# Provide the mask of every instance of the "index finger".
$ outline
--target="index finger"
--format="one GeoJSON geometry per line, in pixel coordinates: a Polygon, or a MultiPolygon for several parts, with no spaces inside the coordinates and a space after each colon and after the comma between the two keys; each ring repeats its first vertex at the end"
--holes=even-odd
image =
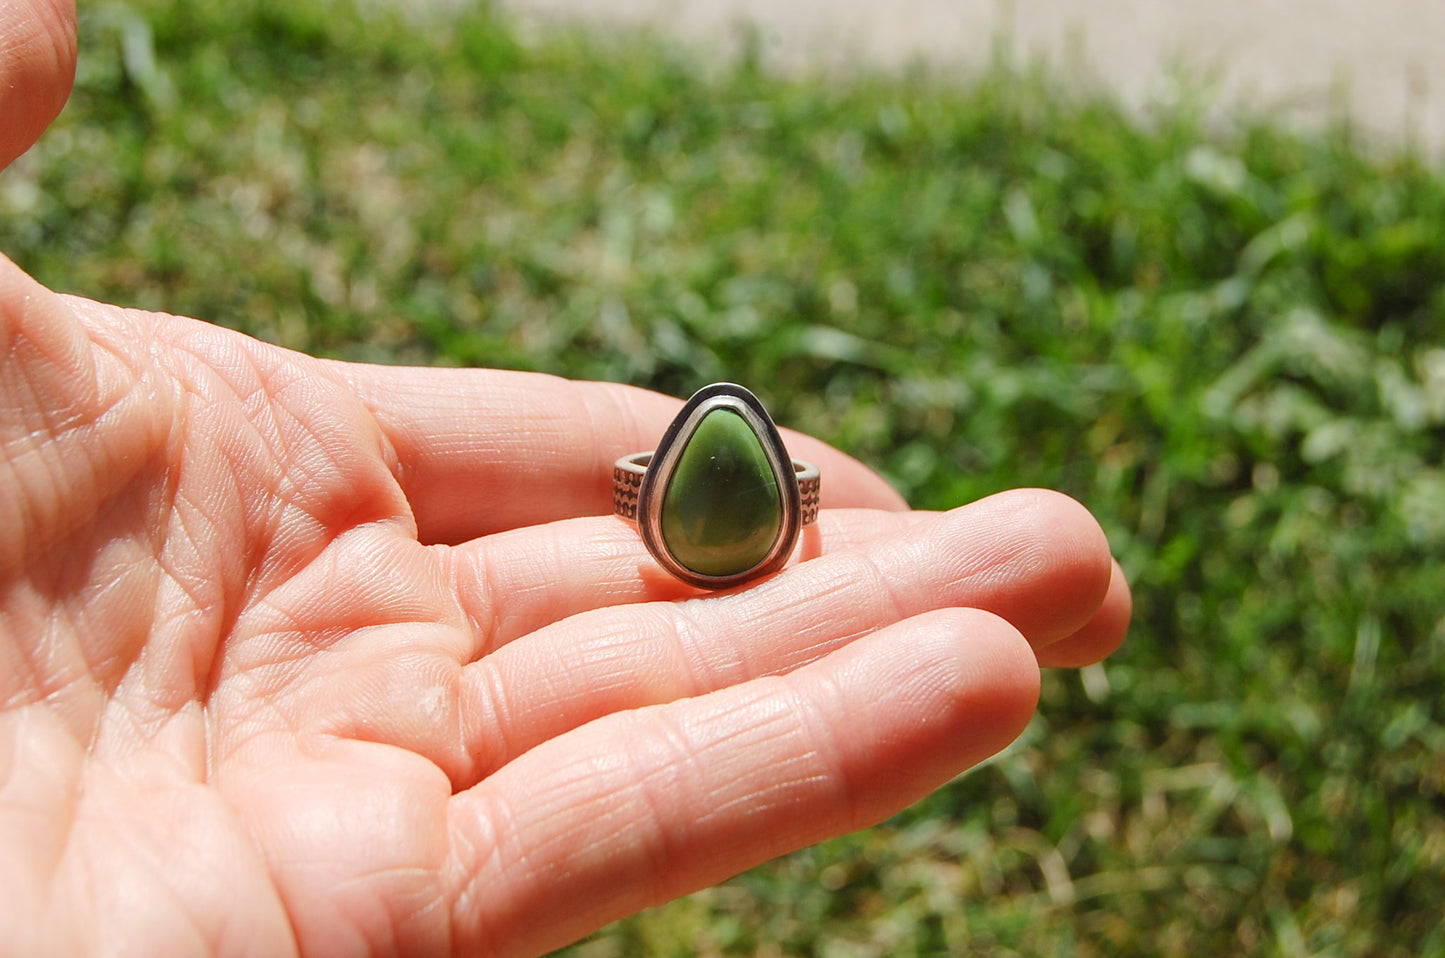
{"type": "MultiPolygon", "coordinates": [[[[335,367],[371,411],[393,451],[393,468],[413,510],[423,542],[458,542],[506,529],[580,516],[612,513],[612,464],[621,456],[652,449],[682,404],[680,400],[621,384],[572,381],[542,374],[497,370],[393,367],[339,364],[335,367]]],[[[885,481],[858,461],[810,437],[783,430],[790,454],[817,464],[823,472],[822,494],[824,507],[903,509],[907,504],[885,481]]]]}

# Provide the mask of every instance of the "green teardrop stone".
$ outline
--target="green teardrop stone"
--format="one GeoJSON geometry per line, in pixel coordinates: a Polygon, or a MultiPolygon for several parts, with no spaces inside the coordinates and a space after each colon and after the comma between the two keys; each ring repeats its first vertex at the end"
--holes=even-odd
{"type": "Polygon", "coordinates": [[[661,512],[661,534],[666,548],[681,565],[703,576],[737,575],[756,566],[767,557],[782,527],[782,496],[758,436],[742,417],[730,409],[717,409],[703,417],[684,448],[663,493],[661,512]]]}

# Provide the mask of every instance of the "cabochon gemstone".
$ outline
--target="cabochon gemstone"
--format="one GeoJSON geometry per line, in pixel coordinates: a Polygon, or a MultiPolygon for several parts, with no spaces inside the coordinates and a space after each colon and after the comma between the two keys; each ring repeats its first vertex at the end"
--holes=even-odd
{"type": "Polygon", "coordinates": [[[745,419],[731,409],[721,408],[706,414],[687,441],[663,493],[661,512],[661,535],[667,550],[681,565],[703,576],[726,576],[740,574],[758,565],[767,557],[781,530],[783,505],[778,482],[758,437],[745,419]]]}

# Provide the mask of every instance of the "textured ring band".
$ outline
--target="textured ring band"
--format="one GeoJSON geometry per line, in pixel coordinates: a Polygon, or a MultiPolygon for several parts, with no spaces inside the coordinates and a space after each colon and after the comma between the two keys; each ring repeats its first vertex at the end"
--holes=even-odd
{"type": "MultiPolygon", "coordinates": [[[[639,490],[654,452],[636,453],[620,459],[614,464],[614,514],[633,521],[637,521],[639,490]]],[[[819,510],[821,481],[819,467],[793,457],[792,463],[799,488],[801,504],[801,525],[814,524],[819,510]]]]}
{"type": "Polygon", "coordinates": [[[725,588],[777,570],[787,561],[803,526],[817,520],[821,480],[817,466],[790,457],[773,422],[759,400],[742,386],[719,382],[697,392],[674,419],[655,451],[631,454],[616,461],[613,472],[615,514],[636,521],[645,546],[664,568],[679,579],[704,588],[725,588]]]}

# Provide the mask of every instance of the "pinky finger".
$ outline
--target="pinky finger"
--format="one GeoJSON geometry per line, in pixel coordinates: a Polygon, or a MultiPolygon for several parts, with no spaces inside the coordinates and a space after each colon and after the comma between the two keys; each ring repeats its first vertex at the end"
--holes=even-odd
{"type": "Polygon", "coordinates": [[[461,951],[503,955],[536,954],[561,946],[627,914],[710,885],[779,855],[880,821],[1007,745],[1024,728],[1038,700],[1038,668],[1030,644],[1005,620],[978,610],[944,609],[894,624],[787,675],[758,679],[691,699],[610,715],[540,745],[452,801],[454,942],[461,951]]]}

